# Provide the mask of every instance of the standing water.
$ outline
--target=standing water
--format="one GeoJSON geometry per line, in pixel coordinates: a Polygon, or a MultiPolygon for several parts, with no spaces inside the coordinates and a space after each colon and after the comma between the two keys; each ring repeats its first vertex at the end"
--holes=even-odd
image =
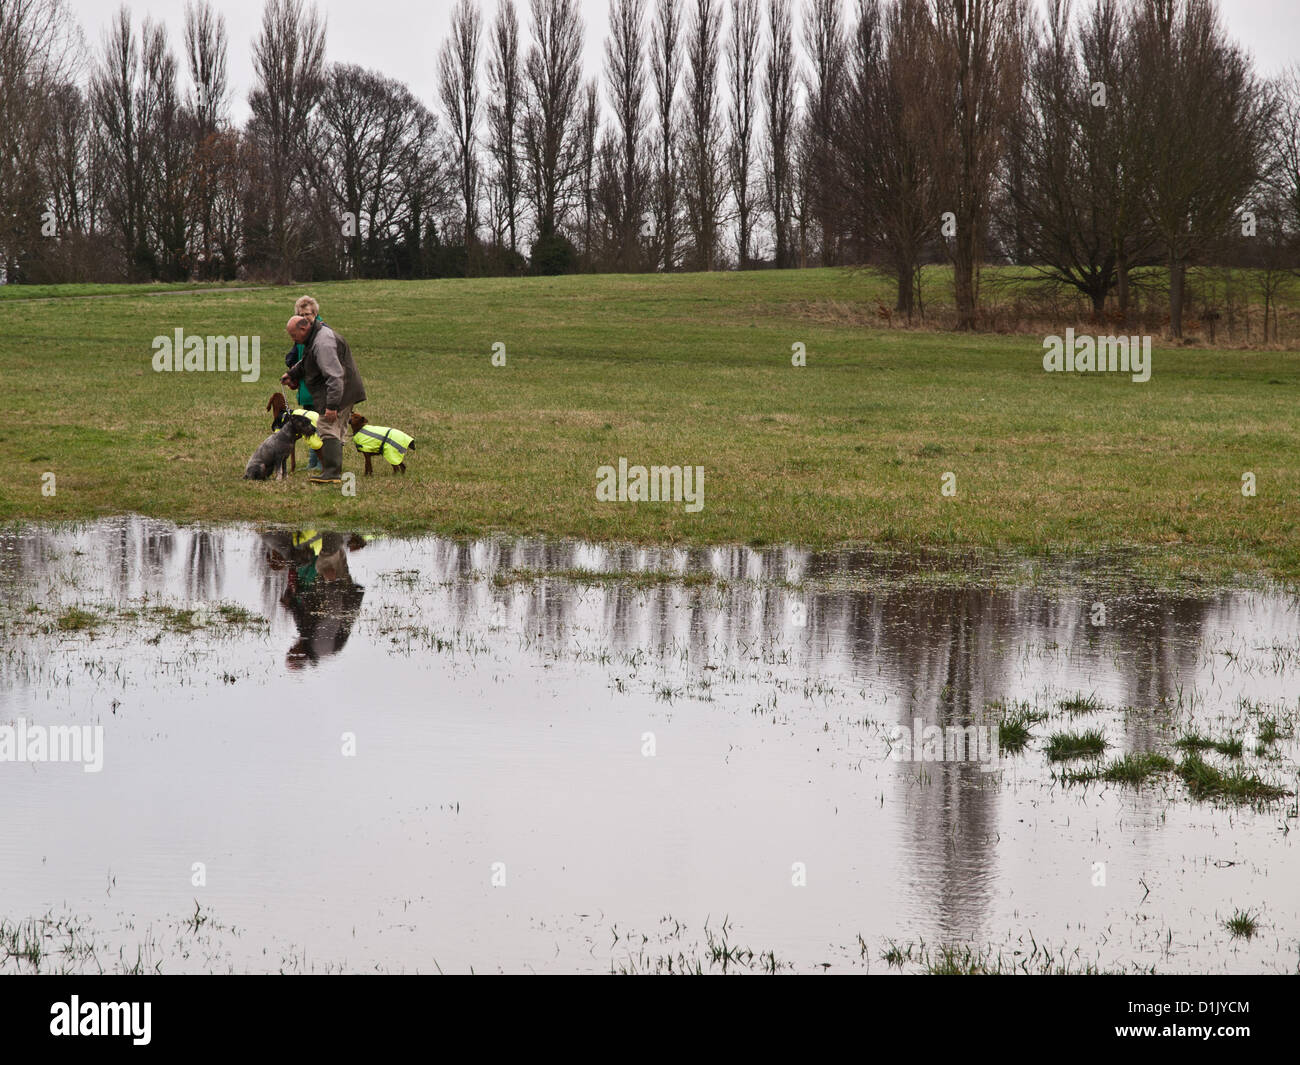
{"type": "Polygon", "coordinates": [[[959,966],[1021,971],[1295,971],[1300,963],[1300,861],[1296,814],[1300,601],[1274,588],[1157,593],[1124,566],[775,548],[654,548],[516,539],[385,539],[318,529],[178,527],[132,516],[76,527],[23,526],[0,537],[0,796],[8,815],[0,843],[0,971],[428,971],[905,970],[959,966]]]}

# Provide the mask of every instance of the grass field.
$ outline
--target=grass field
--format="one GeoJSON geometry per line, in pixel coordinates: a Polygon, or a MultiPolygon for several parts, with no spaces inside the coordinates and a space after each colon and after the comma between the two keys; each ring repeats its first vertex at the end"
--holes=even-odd
{"type": "MultiPolygon", "coordinates": [[[[270,426],[263,408],[283,369],[284,323],[303,287],[206,290],[45,289],[0,300],[0,360],[11,430],[0,480],[0,521],[77,519],[130,511],[178,520],[308,521],[337,527],[464,534],[498,530],[638,541],[840,543],[1006,548],[1031,553],[1149,546],[1155,569],[1224,579],[1237,572],[1300,579],[1297,492],[1300,451],[1296,353],[1156,346],[1150,382],[1138,385],[1122,374],[1045,374],[1041,338],[869,328],[883,284],[847,271],[794,272],[339,283],[310,286],[326,320],[348,337],[369,391],[368,418],[412,432],[419,444],[408,477],[358,477],[355,497],[306,485],[304,468],[288,483],[242,481],[243,466],[270,426]],[[705,467],[704,510],[688,514],[680,503],[601,503],[595,498],[596,469],[622,456],[632,463],[705,467]],[[243,384],[236,373],[154,373],[152,340],[179,328],[188,334],[261,335],[261,381],[243,384]],[[790,365],[795,343],[806,346],[807,366],[790,365]],[[947,472],[956,474],[956,496],[940,493],[947,472]],[[495,343],[505,344],[506,366],[491,365],[495,343]],[[1247,472],[1255,474],[1256,496],[1241,491],[1247,472]]],[[[349,442],[344,470],[362,469],[349,442]]]]}

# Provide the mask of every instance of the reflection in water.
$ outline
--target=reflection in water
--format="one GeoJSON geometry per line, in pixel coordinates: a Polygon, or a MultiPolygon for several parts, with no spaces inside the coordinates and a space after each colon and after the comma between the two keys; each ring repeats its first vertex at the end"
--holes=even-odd
{"type": "Polygon", "coordinates": [[[323,657],[339,653],[346,644],[359,613],[365,589],[352,579],[348,563],[348,552],[361,550],[367,542],[364,537],[308,529],[291,532],[279,530],[260,533],[269,574],[284,573],[285,583],[278,601],[293,616],[299,635],[287,654],[286,665],[291,669],[300,669],[305,665],[317,665],[323,657]]]}
{"type": "MultiPolygon", "coordinates": [[[[503,796],[521,774],[532,786],[495,813],[503,823],[534,818],[539,796],[581,785],[617,818],[636,823],[647,801],[658,815],[668,796],[617,797],[609,784],[582,783],[610,762],[610,721],[637,736],[659,713],[704,745],[719,742],[731,768],[673,778],[689,809],[676,832],[702,834],[690,860],[705,865],[714,841],[763,832],[752,812],[775,778],[805,821],[795,826],[843,864],[841,885],[827,896],[826,912],[848,931],[866,910],[937,940],[996,941],[1026,907],[1071,928],[1077,912],[1115,922],[1114,896],[1076,897],[1052,878],[1085,861],[1101,830],[1074,839],[1067,828],[1080,793],[1056,785],[1038,750],[996,775],[968,762],[889,763],[879,736],[892,723],[958,726],[981,720],[990,704],[1029,700],[1047,709],[1074,691],[1092,694],[1109,709],[1082,724],[1103,728],[1113,753],[1169,750],[1172,717],[1211,731],[1242,701],[1294,700],[1292,669],[1300,667],[1300,623],[1294,598],[1272,590],[1169,594],[1155,592],[1117,564],[1064,563],[1031,586],[1022,562],[853,550],[641,547],[511,538],[380,540],[320,529],[179,528],[133,517],[71,529],[27,528],[0,536],[0,593],[21,612],[29,602],[50,609],[98,602],[233,603],[265,615],[271,634],[239,634],[213,661],[247,660],[255,692],[294,672],[293,684],[355,687],[391,715],[419,703],[434,671],[441,713],[388,722],[400,745],[439,728],[425,781],[499,779],[503,796]],[[442,652],[472,646],[489,664],[462,688],[442,652]],[[573,571],[712,575],[713,582],[573,579],[573,571]],[[735,765],[762,766],[749,793],[735,765]],[[1224,662],[1245,662],[1250,655],[1272,657],[1228,673],[1224,662]],[[799,783],[813,787],[809,807],[794,802],[799,783]],[[967,573],[967,582],[934,579],[935,571],[967,573]],[[548,731],[541,740],[524,741],[534,721],[548,731]]],[[[49,703],[50,676],[34,666],[86,645],[72,637],[13,625],[0,660],[0,720],[49,703]]],[[[1150,789],[1125,793],[1117,816],[1137,870],[1185,866],[1170,850],[1167,797],[1150,789]]],[[[1175,837],[1203,870],[1209,841],[1227,838],[1252,848],[1251,867],[1264,870],[1279,833],[1241,813],[1227,833],[1204,814],[1175,837]]],[[[175,674],[148,674],[144,662],[202,679],[209,643],[200,632],[179,638],[167,654],[120,649],[140,690],[168,688],[175,674]]],[[[583,814],[567,814],[572,823],[538,822],[535,831],[569,854],[592,849],[583,814]]],[[[444,843],[452,864],[492,826],[480,824],[444,843]]],[[[632,876],[653,907],[672,884],[641,871],[632,876]]],[[[69,666],[60,691],[87,689],[87,674],[69,666]]],[[[745,899],[752,886],[738,879],[726,888],[745,899]]],[[[1282,881],[1249,884],[1261,899],[1282,881]]]]}

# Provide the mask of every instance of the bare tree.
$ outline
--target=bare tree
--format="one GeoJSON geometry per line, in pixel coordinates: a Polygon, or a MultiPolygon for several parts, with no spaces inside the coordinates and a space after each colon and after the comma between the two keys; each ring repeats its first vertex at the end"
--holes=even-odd
{"type": "Polygon", "coordinates": [[[343,223],[340,228],[345,240],[345,274],[354,277],[363,275],[364,245],[369,228],[365,219],[365,210],[379,177],[385,86],[383,76],[351,64],[334,64],[328,70],[320,108],[328,171],[321,177],[327,184],[343,223]]]}
{"type": "Polygon", "coordinates": [[[974,329],[977,297],[976,275],[986,235],[993,182],[1002,155],[1009,118],[1019,105],[1024,64],[1025,0],[931,0],[934,35],[931,71],[934,76],[934,122],[930,137],[935,171],[940,177],[943,205],[955,227],[948,245],[953,264],[958,329],[974,329]]]}
{"type": "Polygon", "coordinates": [[[226,121],[228,105],[228,77],[227,73],[228,39],[224,15],[215,11],[209,0],[187,0],[185,8],[184,36],[188,69],[192,86],[190,104],[200,137],[213,133],[226,121]]]}
{"type": "Polygon", "coordinates": [[[1270,182],[1281,199],[1285,224],[1295,234],[1300,234],[1300,65],[1292,65],[1277,81],[1275,88],[1277,108],[1277,119],[1274,125],[1271,146],[1270,182]]]}
{"type": "Polygon", "coordinates": [[[599,118],[599,90],[596,80],[591,78],[585,85],[582,97],[579,131],[580,157],[578,177],[579,193],[582,214],[581,239],[581,252],[584,269],[591,270],[594,260],[594,247],[593,234],[596,212],[597,175],[596,164],[600,123],[599,118]]]}
{"type": "Polygon", "coordinates": [[[1115,307],[1121,319],[1129,315],[1131,294],[1130,273],[1133,268],[1152,265],[1160,260],[1157,241],[1147,217],[1141,160],[1148,147],[1144,142],[1144,119],[1140,112],[1141,87],[1134,82],[1140,73],[1128,20],[1124,19],[1122,0],[1093,0],[1078,28],[1078,54],[1089,83],[1085,130],[1095,171],[1089,175],[1098,188],[1100,201],[1109,205],[1115,261],[1115,307]]]}
{"type": "Polygon", "coordinates": [[[1266,136],[1274,104],[1258,83],[1243,52],[1225,37],[1213,0],[1138,0],[1132,31],[1137,70],[1133,82],[1139,95],[1136,109],[1144,117],[1142,167],[1148,216],[1165,252],[1169,273],[1171,335],[1181,339],[1187,266],[1219,240],[1263,172],[1266,136]]]}
{"type": "Polygon", "coordinates": [[[0,0],[0,266],[7,281],[17,280],[21,262],[45,236],[40,231],[47,227],[42,216],[44,196],[39,168],[30,165],[37,157],[49,122],[49,108],[57,89],[72,80],[74,64],[72,25],[60,0],[0,0]]]}
{"type": "MultiPolygon", "coordinates": [[[[528,172],[528,197],[534,210],[538,242],[553,242],[572,209],[582,164],[581,111],[581,58],[583,26],[575,0],[531,0],[534,42],[525,65],[526,101],[522,124],[522,140],[528,172]]],[[[559,268],[561,264],[549,263],[547,269],[559,268]]]]}
{"type": "Polygon", "coordinates": [[[244,193],[250,177],[256,170],[251,161],[252,145],[240,130],[227,126],[214,134],[205,153],[205,166],[211,174],[212,184],[211,218],[212,256],[209,275],[224,280],[235,280],[240,262],[246,221],[244,193]]]}
{"type": "Polygon", "coordinates": [[[430,269],[429,247],[434,231],[433,220],[441,212],[448,209],[452,203],[450,159],[444,143],[440,138],[435,115],[411,96],[407,90],[411,119],[409,133],[398,154],[395,193],[399,210],[394,219],[400,227],[400,246],[408,276],[428,276],[430,269]]]}
{"type": "Polygon", "coordinates": [[[289,280],[301,233],[296,229],[292,209],[294,194],[311,159],[311,120],[324,86],[325,26],[314,7],[301,0],[266,0],[260,32],[253,44],[252,59],[258,82],[249,99],[257,148],[268,179],[267,195],[269,252],[275,273],[283,281],[289,280]]]}
{"type": "Polygon", "coordinates": [[[463,210],[463,230],[469,268],[472,273],[476,262],[475,246],[478,218],[479,173],[477,139],[480,102],[478,87],[479,53],[482,29],[476,0],[457,0],[451,12],[451,33],[442,50],[439,64],[440,92],[456,146],[456,160],[463,210]]]}
{"type": "Polygon", "coordinates": [[[775,267],[784,269],[793,265],[792,241],[794,140],[795,134],[795,63],[790,0],[768,0],[769,50],[765,66],[764,99],[767,115],[765,155],[766,200],[772,219],[775,267]]]}
{"type": "Polygon", "coordinates": [[[731,23],[727,50],[730,105],[728,114],[729,134],[727,147],[728,181],[736,209],[738,264],[742,270],[750,266],[755,206],[752,172],[756,130],[756,80],[760,57],[761,10],[759,0],[731,0],[731,23]]]}
{"type": "Polygon", "coordinates": [[[147,241],[146,202],[148,191],[148,165],[153,117],[149,110],[151,98],[141,90],[140,42],[132,27],[129,10],[123,5],[105,32],[101,60],[92,76],[91,94],[99,138],[103,144],[110,176],[105,191],[106,217],[118,236],[129,277],[153,277],[155,266],[147,241]]]}
{"type": "Polygon", "coordinates": [[[897,295],[895,310],[911,321],[920,304],[921,265],[928,249],[937,242],[936,224],[940,211],[935,139],[946,135],[945,119],[936,106],[936,35],[930,0],[859,0],[855,25],[848,38],[841,106],[834,120],[833,138],[844,236],[864,260],[877,264],[894,276],[897,295]]]}
{"type": "Polygon", "coordinates": [[[419,236],[410,232],[407,215],[418,208],[421,214],[432,205],[421,183],[412,181],[409,171],[422,165],[411,157],[421,151],[441,171],[442,151],[428,142],[435,127],[425,108],[402,83],[356,66],[338,64],[331,67],[320,106],[326,150],[324,179],[332,218],[341,214],[350,220],[345,269],[355,276],[392,276],[397,266],[391,260],[395,244],[403,237],[409,242],[419,236]]]}
{"type": "Polygon", "coordinates": [[[216,12],[208,0],[201,0],[197,4],[187,0],[185,11],[184,36],[188,69],[192,86],[189,105],[193,120],[192,150],[194,163],[192,190],[194,200],[193,211],[198,229],[197,267],[204,277],[213,278],[216,267],[213,258],[213,210],[217,163],[215,145],[216,133],[227,123],[228,105],[227,60],[228,40],[224,16],[216,12]]]}
{"type": "Polygon", "coordinates": [[[718,112],[718,72],[722,9],[714,0],[695,0],[686,48],[688,67],[686,101],[687,122],[683,147],[684,195],[687,220],[692,239],[694,266],[707,271],[715,268],[722,208],[726,196],[724,136],[718,112]]]}
{"type": "Polygon", "coordinates": [[[644,0],[610,0],[610,31],[606,46],[605,72],[613,126],[602,151],[601,198],[612,241],[612,259],[617,269],[628,272],[638,268],[640,256],[640,232],[648,195],[649,169],[643,156],[646,88],[644,23],[645,11],[644,0]]]}
{"type": "Polygon", "coordinates": [[[518,20],[513,0],[499,0],[497,16],[492,29],[491,50],[488,61],[488,80],[489,98],[487,106],[488,152],[495,165],[490,187],[501,221],[502,236],[508,234],[510,252],[517,252],[520,221],[521,177],[517,136],[521,115],[522,78],[520,68],[518,20]]]}
{"type": "Polygon", "coordinates": [[[808,171],[810,208],[817,224],[821,245],[821,263],[834,266],[839,260],[840,233],[836,221],[838,210],[834,141],[843,98],[846,59],[844,33],[838,0],[811,0],[805,27],[805,48],[811,61],[807,89],[806,155],[808,171]]]}
{"type": "Polygon", "coordinates": [[[678,263],[678,235],[680,208],[678,197],[678,167],[677,92],[681,74],[681,14],[677,0],[657,0],[651,36],[651,65],[657,123],[656,158],[654,178],[654,245],[664,271],[674,270],[678,263]]]}
{"type": "Polygon", "coordinates": [[[794,134],[792,140],[790,195],[793,245],[797,250],[794,265],[803,269],[809,265],[812,229],[814,225],[812,195],[814,182],[813,177],[813,159],[807,112],[796,114],[794,134]]]}
{"type": "Polygon", "coordinates": [[[1112,161],[1114,124],[1107,115],[1112,96],[1119,97],[1119,86],[1093,88],[1092,75],[1084,68],[1070,21],[1070,0],[1047,0],[1045,27],[1033,44],[1027,62],[1024,97],[1003,177],[1004,194],[1001,213],[1006,228],[1015,232],[1022,262],[1027,260],[1037,280],[1077,290],[1091,300],[1094,317],[1100,317],[1117,272],[1116,213],[1119,203],[1114,194],[1112,161]]]}
{"type": "Polygon", "coordinates": [[[42,187],[48,191],[59,234],[85,234],[94,228],[96,202],[90,183],[94,162],[92,156],[94,146],[89,105],[84,95],[76,85],[69,82],[56,87],[48,101],[48,128],[41,146],[42,187]]]}
{"type": "Polygon", "coordinates": [[[166,281],[184,280],[190,274],[190,188],[194,142],[192,136],[193,120],[179,92],[176,60],[169,47],[165,26],[146,20],[143,26],[141,64],[143,104],[139,111],[149,119],[145,127],[148,149],[145,157],[147,238],[153,251],[156,275],[166,281]]]}

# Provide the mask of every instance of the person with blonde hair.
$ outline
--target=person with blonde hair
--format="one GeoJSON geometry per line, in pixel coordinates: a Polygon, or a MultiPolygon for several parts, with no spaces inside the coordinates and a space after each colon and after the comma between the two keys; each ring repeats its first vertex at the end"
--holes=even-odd
{"type": "Polygon", "coordinates": [[[319,412],[317,432],[323,442],[320,457],[323,469],[308,477],[308,484],[340,484],[342,473],[342,433],[355,405],[366,401],[364,384],[345,338],[318,319],[314,321],[303,315],[294,315],[286,324],[286,330],[294,344],[303,346],[304,356],[281,377],[282,384],[296,388],[305,383],[311,393],[313,408],[319,412]]]}
{"type": "MultiPolygon", "coordinates": [[[[319,305],[316,299],[307,294],[298,298],[295,304],[295,315],[304,317],[313,322],[323,322],[319,314],[319,305]]],[[[314,411],[311,393],[304,380],[299,383],[297,390],[298,407],[305,410],[314,411]]],[[[305,353],[305,345],[298,343],[293,345],[285,359],[286,367],[291,370],[301,361],[305,353]]],[[[322,469],[318,450],[308,449],[308,473],[322,469]]]]}

